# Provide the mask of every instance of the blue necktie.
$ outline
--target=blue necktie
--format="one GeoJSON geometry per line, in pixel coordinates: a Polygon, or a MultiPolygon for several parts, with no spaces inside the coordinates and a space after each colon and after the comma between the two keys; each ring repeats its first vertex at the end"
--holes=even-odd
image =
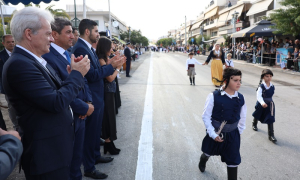
{"type": "Polygon", "coordinates": [[[67,51],[65,51],[64,54],[65,54],[67,59],[70,64],[71,64],[71,60],[69,55],[67,51]]]}

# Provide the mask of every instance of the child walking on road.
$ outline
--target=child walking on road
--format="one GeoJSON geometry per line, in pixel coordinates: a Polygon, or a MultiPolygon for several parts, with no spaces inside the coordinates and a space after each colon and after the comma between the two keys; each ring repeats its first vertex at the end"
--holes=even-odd
{"type": "Polygon", "coordinates": [[[268,132],[269,140],[276,144],[277,140],[274,135],[274,127],[273,125],[275,121],[275,105],[272,99],[275,89],[274,85],[271,82],[273,75],[272,71],[268,69],[264,69],[262,72],[258,88],[257,89],[257,102],[255,108],[255,110],[252,115],[254,117],[252,125],[252,129],[255,131],[259,130],[258,129],[257,127],[258,119],[261,123],[269,125],[268,126],[268,132]]]}
{"type": "Polygon", "coordinates": [[[202,149],[203,153],[200,158],[199,166],[200,172],[205,172],[206,164],[210,156],[219,155],[221,156],[221,160],[227,164],[227,172],[229,180],[237,180],[237,166],[241,163],[240,148],[240,135],[244,131],[246,118],[247,109],[243,95],[238,92],[241,85],[241,78],[242,74],[240,70],[232,68],[225,68],[223,74],[223,81],[220,83],[224,84],[221,88],[208,95],[202,117],[206,128],[207,133],[202,142],[202,149]]]}
{"type": "Polygon", "coordinates": [[[187,74],[189,77],[190,81],[190,85],[192,85],[192,82],[195,87],[195,74],[196,76],[195,67],[195,63],[200,64],[198,65],[203,65],[194,58],[193,57],[194,54],[193,53],[189,53],[188,57],[189,56],[190,57],[186,60],[186,64],[187,74]]]}

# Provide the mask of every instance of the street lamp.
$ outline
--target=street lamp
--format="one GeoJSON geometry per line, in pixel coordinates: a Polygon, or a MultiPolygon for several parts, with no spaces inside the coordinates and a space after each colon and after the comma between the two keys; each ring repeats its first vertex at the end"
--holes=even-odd
{"type": "MultiPolygon", "coordinates": [[[[232,15],[233,27],[232,34],[236,32],[236,23],[239,13],[235,11],[232,15]]],[[[234,48],[233,50],[235,50],[235,38],[233,36],[232,41],[232,45],[234,48]]],[[[235,52],[233,51],[233,60],[235,57],[235,52]]]]}
{"type": "Polygon", "coordinates": [[[129,43],[130,41],[131,31],[131,27],[129,25],[128,29],[129,35],[129,43]]]}

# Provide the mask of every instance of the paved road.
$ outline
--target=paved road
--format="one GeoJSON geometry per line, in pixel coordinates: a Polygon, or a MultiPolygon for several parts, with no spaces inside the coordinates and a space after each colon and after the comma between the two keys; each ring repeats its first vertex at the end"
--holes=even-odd
{"type": "MultiPolygon", "coordinates": [[[[202,140],[205,135],[205,128],[201,116],[207,95],[215,89],[211,82],[210,71],[210,66],[204,66],[196,65],[196,86],[190,86],[188,77],[185,68],[186,54],[176,53],[156,53],[143,54],[138,61],[132,63],[133,67],[131,78],[126,78],[123,73],[120,82],[122,105],[117,118],[118,138],[115,142],[116,146],[122,149],[121,153],[117,155],[112,163],[97,165],[96,167],[109,175],[108,180],[140,180],[144,179],[165,180],[227,179],[226,165],[220,161],[220,157],[213,157],[208,160],[206,173],[201,173],[197,167],[201,153],[201,146],[202,140]]],[[[266,125],[258,124],[259,131],[255,132],[251,129],[252,115],[256,101],[256,94],[255,90],[258,84],[262,67],[254,66],[250,64],[235,62],[235,66],[243,72],[241,92],[245,98],[248,109],[247,118],[247,127],[241,137],[241,150],[242,162],[239,168],[239,179],[253,179],[257,180],[265,179],[284,180],[299,179],[300,173],[300,142],[298,138],[300,134],[300,124],[298,114],[300,107],[298,100],[300,96],[300,76],[282,72],[278,69],[274,70],[273,84],[276,88],[274,99],[276,106],[276,112],[275,135],[278,140],[276,145],[268,141],[266,125]]],[[[196,57],[200,62],[204,62],[205,56],[196,57]]]]}

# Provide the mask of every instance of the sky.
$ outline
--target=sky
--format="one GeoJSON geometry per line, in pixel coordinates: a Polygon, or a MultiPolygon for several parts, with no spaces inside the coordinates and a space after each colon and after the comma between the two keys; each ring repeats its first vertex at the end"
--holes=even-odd
{"type": "MultiPolygon", "coordinates": [[[[204,10],[205,6],[207,6],[211,0],[144,0],[110,0],[111,12],[117,16],[120,20],[126,23],[126,25],[132,27],[132,29],[141,30],[143,35],[147,37],[150,40],[155,40],[160,37],[166,35],[168,31],[172,29],[179,28],[182,23],[184,23],[185,17],[186,16],[187,20],[196,20],[197,16],[204,10]]],[[[86,0],[86,5],[90,7],[95,10],[108,10],[108,0],[86,0]]],[[[61,0],[59,1],[54,1],[49,4],[41,3],[41,7],[44,8],[51,4],[55,5],[54,9],[66,9],[66,4],[74,4],[74,0],[61,0]]],[[[76,0],[76,4],[83,4],[83,0],[76,0]]],[[[15,6],[19,9],[24,7],[22,4],[15,6]]]]}

